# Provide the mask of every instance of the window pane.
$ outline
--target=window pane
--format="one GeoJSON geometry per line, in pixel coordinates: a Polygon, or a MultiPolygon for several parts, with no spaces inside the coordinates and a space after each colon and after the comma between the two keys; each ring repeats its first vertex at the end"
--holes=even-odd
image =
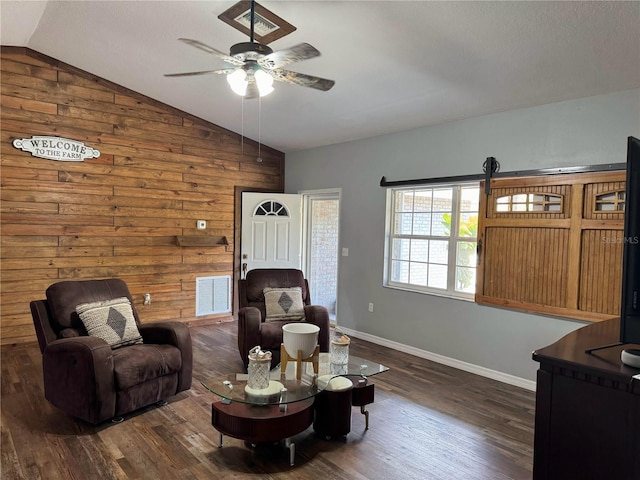
{"type": "Polygon", "coordinates": [[[429,235],[431,226],[431,213],[415,213],[413,217],[413,235],[429,235]]]}
{"type": "Polygon", "coordinates": [[[403,234],[410,235],[412,232],[412,213],[399,213],[395,215],[395,219],[394,234],[403,234]]]}
{"type": "Polygon", "coordinates": [[[442,289],[447,289],[447,270],[448,270],[446,265],[441,265],[429,264],[429,271],[428,286],[430,287],[442,289]]]}
{"type": "Polygon", "coordinates": [[[434,213],[432,217],[432,222],[431,235],[436,236],[443,236],[447,237],[450,236],[451,228],[451,215],[444,213],[434,213]]]}
{"type": "MultiPolygon", "coordinates": [[[[460,212],[477,212],[479,205],[479,187],[465,187],[461,189],[460,212]]],[[[501,203],[499,198],[497,202],[501,203]]]]}
{"type": "Polygon", "coordinates": [[[432,189],[426,190],[420,190],[415,192],[414,205],[414,212],[430,212],[432,205],[432,189]]]}
{"type": "Polygon", "coordinates": [[[426,263],[412,263],[410,269],[410,283],[415,285],[426,286],[427,284],[427,277],[428,267],[426,263]]]}
{"type": "Polygon", "coordinates": [[[611,211],[615,210],[615,205],[612,203],[601,203],[596,205],[596,210],[603,211],[611,211]]]}
{"type": "Polygon", "coordinates": [[[433,240],[430,242],[429,261],[431,263],[437,263],[446,265],[448,262],[448,241],[441,241],[433,240]]]}
{"type": "Polygon", "coordinates": [[[410,239],[394,239],[393,244],[392,259],[397,260],[409,260],[410,244],[410,239]]]}
{"type": "Polygon", "coordinates": [[[462,266],[475,267],[477,262],[476,255],[476,242],[457,242],[457,256],[456,263],[458,266],[462,266]]]}
{"type": "Polygon", "coordinates": [[[456,267],[456,291],[468,293],[475,293],[476,275],[476,268],[460,267],[456,267]]]}
{"type": "Polygon", "coordinates": [[[409,263],[400,261],[393,261],[392,264],[391,280],[395,282],[408,283],[409,279],[409,263]]]}
{"type": "Polygon", "coordinates": [[[408,191],[400,191],[396,192],[395,197],[396,201],[395,204],[395,211],[400,212],[411,212],[413,209],[413,200],[414,194],[412,190],[408,191]]]}
{"type": "Polygon", "coordinates": [[[446,189],[437,189],[433,191],[433,211],[444,212],[451,212],[452,208],[452,197],[453,191],[450,187],[446,189]]]}
{"type": "Polygon", "coordinates": [[[461,237],[477,238],[478,218],[477,211],[472,213],[463,213],[460,215],[458,236],[461,237]]]}
{"type": "Polygon", "coordinates": [[[413,262],[428,262],[428,256],[429,240],[411,239],[411,247],[410,260],[413,262]]]}
{"type": "MultiPolygon", "coordinates": [[[[479,185],[422,187],[394,190],[392,199],[394,203],[391,211],[392,230],[389,245],[388,282],[404,284],[409,288],[414,285],[416,291],[427,291],[433,289],[455,296],[467,296],[475,289],[476,245],[480,191],[479,185]],[[455,249],[455,255],[451,255],[451,249],[455,249]],[[456,204],[456,212],[452,209],[456,204]]],[[[501,204],[510,212],[513,199],[509,196],[503,199],[501,204]]],[[[525,194],[519,208],[527,209],[527,198],[525,194]]]]}

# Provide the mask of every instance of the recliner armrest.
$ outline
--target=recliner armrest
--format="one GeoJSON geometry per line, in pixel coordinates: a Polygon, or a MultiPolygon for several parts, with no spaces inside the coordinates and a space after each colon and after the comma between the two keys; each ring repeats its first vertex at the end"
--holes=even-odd
{"type": "Polygon", "coordinates": [[[114,417],[116,404],[113,356],[111,348],[104,340],[96,337],[84,336],[56,340],[47,344],[43,352],[44,396],[53,404],[65,412],[94,424],[114,417]]]}
{"type": "Polygon", "coordinates": [[[51,326],[50,314],[46,300],[35,300],[30,302],[30,308],[35,328],[39,346],[42,354],[47,344],[57,339],[56,334],[51,326]]]}
{"type": "Polygon", "coordinates": [[[188,326],[183,323],[176,321],[160,321],[160,322],[141,323],[138,328],[143,339],[144,343],[159,344],[170,344],[179,348],[187,342],[190,346],[191,340],[188,326]]]}
{"type": "Polygon", "coordinates": [[[193,355],[192,342],[189,329],[186,324],[176,321],[163,321],[159,322],[141,323],[138,327],[144,343],[157,344],[169,344],[174,346],[181,351],[182,367],[179,373],[179,379],[177,392],[191,389],[193,365],[193,355]]]}
{"type": "Polygon", "coordinates": [[[238,310],[238,332],[237,337],[239,350],[245,369],[248,367],[248,358],[249,350],[255,346],[261,344],[261,331],[262,317],[259,309],[255,307],[243,307],[238,310]]]}

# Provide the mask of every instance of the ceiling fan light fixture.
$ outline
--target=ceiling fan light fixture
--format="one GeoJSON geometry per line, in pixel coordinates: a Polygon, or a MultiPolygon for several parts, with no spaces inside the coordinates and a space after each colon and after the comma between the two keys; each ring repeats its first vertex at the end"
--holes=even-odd
{"type": "Polygon", "coordinates": [[[266,96],[274,90],[273,86],[273,77],[261,69],[258,69],[254,74],[259,93],[261,97],[266,96]]]}
{"type": "Polygon", "coordinates": [[[235,71],[227,76],[226,78],[233,92],[243,97],[246,93],[247,87],[248,86],[247,73],[242,69],[240,68],[235,71]]]}
{"type": "MultiPolygon", "coordinates": [[[[310,44],[301,43],[289,48],[275,52],[264,43],[255,42],[255,31],[256,23],[265,25],[270,28],[274,26],[281,27],[278,17],[271,17],[264,15],[256,21],[256,8],[262,8],[253,0],[242,0],[224,14],[235,12],[233,16],[222,18],[227,24],[241,17],[246,24],[247,15],[245,8],[249,7],[249,42],[243,42],[232,45],[229,55],[197,40],[184,38],[178,40],[218,58],[233,66],[221,69],[170,74],[164,76],[175,77],[192,76],[208,74],[224,74],[233,92],[247,99],[266,96],[274,90],[273,80],[312,88],[322,91],[329,91],[334,85],[335,81],[283,69],[287,65],[320,56],[320,52],[310,44]],[[237,6],[240,10],[236,11],[237,6]]],[[[240,28],[247,28],[243,24],[240,28]]],[[[275,33],[278,29],[270,33],[275,33]]]]}

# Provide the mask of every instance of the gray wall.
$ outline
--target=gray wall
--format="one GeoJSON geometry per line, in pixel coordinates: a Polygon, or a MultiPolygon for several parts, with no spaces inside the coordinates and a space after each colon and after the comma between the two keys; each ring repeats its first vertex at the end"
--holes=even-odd
{"type": "Polygon", "coordinates": [[[531,360],[531,351],[555,341],[585,323],[482,306],[468,302],[386,288],[382,287],[385,222],[385,189],[378,185],[384,175],[388,181],[481,173],[484,160],[489,156],[497,157],[502,171],[626,162],[626,136],[640,136],[640,89],[627,91],[500,113],[352,142],[286,154],[286,192],[327,188],[342,188],[340,247],[349,247],[349,257],[340,257],[338,315],[338,324],[347,328],[528,380],[534,380],[537,364],[531,360]],[[374,302],[374,312],[368,312],[368,302],[374,302]]]}

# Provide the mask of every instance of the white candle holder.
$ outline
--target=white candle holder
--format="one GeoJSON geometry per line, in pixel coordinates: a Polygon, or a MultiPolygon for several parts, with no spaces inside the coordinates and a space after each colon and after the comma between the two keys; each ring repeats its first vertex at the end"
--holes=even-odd
{"type": "Polygon", "coordinates": [[[271,359],[271,352],[262,352],[259,345],[250,350],[248,357],[249,358],[248,373],[248,386],[252,389],[264,389],[269,388],[271,359]]]}
{"type": "Polygon", "coordinates": [[[348,364],[349,358],[349,351],[350,339],[345,334],[340,337],[335,337],[331,339],[330,346],[330,363],[337,365],[344,365],[348,364]]]}

